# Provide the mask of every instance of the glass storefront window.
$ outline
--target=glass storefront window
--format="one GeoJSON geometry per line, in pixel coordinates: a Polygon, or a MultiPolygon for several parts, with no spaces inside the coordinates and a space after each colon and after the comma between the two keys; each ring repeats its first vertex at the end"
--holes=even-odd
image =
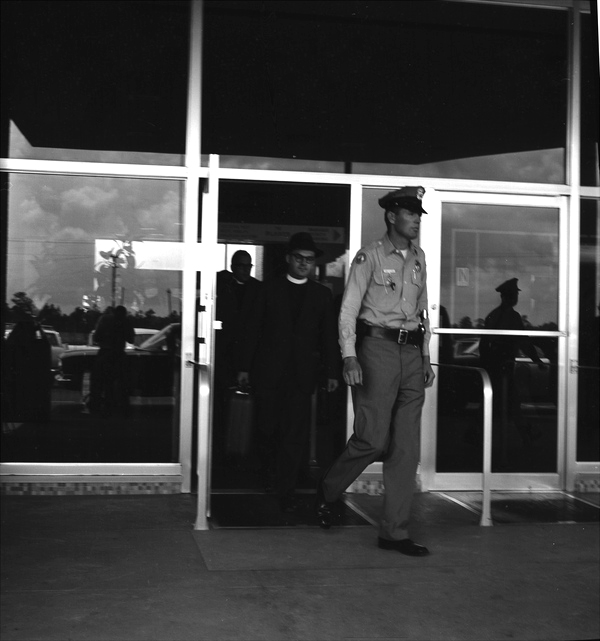
{"type": "Polygon", "coordinates": [[[490,330],[490,336],[463,334],[441,334],[440,341],[437,472],[481,471],[482,449],[482,390],[478,373],[468,368],[484,367],[491,378],[494,402],[492,451],[492,472],[556,472],[558,414],[558,342],[556,338],[543,336],[527,337],[526,329],[552,331],[558,330],[558,210],[515,206],[444,203],[442,211],[442,231],[440,328],[490,330]],[[505,336],[495,335],[494,330],[521,330],[521,335],[505,336]],[[518,291],[498,287],[515,278],[518,291]]]}
{"type": "Polygon", "coordinates": [[[24,175],[10,175],[8,209],[6,299],[4,303],[5,333],[3,347],[3,418],[12,428],[2,435],[2,462],[177,462],[179,342],[182,303],[181,296],[182,182],[110,178],[24,175]],[[116,321],[121,307],[133,332],[123,333],[116,321]]]}
{"type": "Polygon", "coordinates": [[[581,200],[580,248],[580,286],[578,380],[577,460],[583,462],[598,461],[600,457],[599,432],[600,423],[598,394],[600,365],[599,360],[600,285],[600,246],[599,242],[600,220],[600,203],[596,200],[581,200]]]}
{"type": "Polygon", "coordinates": [[[330,162],[346,173],[405,175],[509,181],[563,183],[564,179],[567,111],[567,12],[483,3],[462,3],[407,1],[392,3],[350,2],[309,3],[305,2],[225,2],[206,0],[205,8],[202,151],[228,157],[228,166],[283,168],[320,171],[330,162]]]}
{"type": "Polygon", "coordinates": [[[3,156],[12,158],[182,165],[185,145],[189,27],[189,3],[180,1],[168,2],[111,2],[93,1],[19,2],[10,1],[2,3],[2,79],[3,109],[2,122],[3,156]]]}
{"type": "Polygon", "coordinates": [[[558,210],[496,205],[476,205],[459,203],[443,205],[442,240],[441,301],[448,313],[450,326],[467,328],[472,327],[482,328],[486,315],[499,304],[499,293],[495,290],[503,281],[518,277],[519,297],[519,309],[526,327],[552,331],[558,330],[558,210]]]}

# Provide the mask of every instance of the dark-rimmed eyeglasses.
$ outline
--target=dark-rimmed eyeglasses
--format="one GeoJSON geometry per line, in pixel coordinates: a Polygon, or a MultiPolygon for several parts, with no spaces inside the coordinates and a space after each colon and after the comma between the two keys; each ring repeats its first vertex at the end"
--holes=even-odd
{"type": "Polygon", "coordinates": [[[295,261],[299,263],[304,263],[311,264],[315,262],[315,256],[305,256],[295,252],[291,254],[295,261]]]}

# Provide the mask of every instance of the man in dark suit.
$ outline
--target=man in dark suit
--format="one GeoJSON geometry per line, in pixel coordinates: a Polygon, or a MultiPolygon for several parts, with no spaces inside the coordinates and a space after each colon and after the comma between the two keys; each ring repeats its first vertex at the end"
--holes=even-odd
{"type": "Polygon", "coordinates": [[[283,511],[293,511],[295,507],[295,487],[309,433],[311,414],[311,397],[317,386],[321,373],[327,380],[327,389],[332,393],[338,386],[337,373],[338,354],[335,318],[331,291],[310,278],[316,258],[321,255],[310,234],[303,232],[291,236],[286,253],[287,274],[265,284],[259,296],[258,312],[249,325],[243,360],[244,366],[237,377],[240,384],[251,384],[256,399],[258,415],[259,446],[264,467],[270,467],[273,474],[274,488],[283,511]]]}
{"type": "Polygon", "coordinates": [[[251,276],[252,266],[252,257],[247,251],[239,250],[233,254],[230,265],[231,271],[224,270],[217,273],[216,319],[222,322],[222,328],[216,332],[215,353],[215,383],[216,395],[214,407],[214,455],[218,462],[225,454],[225,439],[224,426],[226,401],[229,388],[236,385],[237,374],[241,367],[240,358],[249,320],[255,315],[258,293],[263,283],[251,276]]]}
{"type": "Polygon", "coordinates": [[[220,370],[225,383],[231,385],[235,384],[240,365],[239,361],[243,339],[249,320],[255,313],[258,293],[262,283],[251,276],[252,264],[252,259],[248,251],[240,250],[234,253],[231,260],[231,271],[224,270],[217,273],[217,286],[216,319],[222,322],[222,327],[216,335],[217,366],[220,370]]]}

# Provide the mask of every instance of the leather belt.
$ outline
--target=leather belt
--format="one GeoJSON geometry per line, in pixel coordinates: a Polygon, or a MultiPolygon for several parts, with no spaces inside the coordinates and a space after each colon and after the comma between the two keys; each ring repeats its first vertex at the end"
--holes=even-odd
{"type": "Polygon", "coordinates": [[[399,344],[409,344],[417,346],[421,346],[421,333],[417,330],[410,331],[403,329],[395,329],[369,325],[362,323],[361,332],[364,336],[366,336],[394,341],[399,344]]]}

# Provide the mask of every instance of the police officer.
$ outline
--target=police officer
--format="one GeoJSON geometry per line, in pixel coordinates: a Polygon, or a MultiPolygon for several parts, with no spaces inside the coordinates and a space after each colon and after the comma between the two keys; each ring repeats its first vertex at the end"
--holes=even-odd
{"type": "Polygon", "coordinates": [[[420,422],[426,387],[430,387],[435,377],[430,363],[429,348],[430,331],[427,316],[426,266],[424,252],[414,243],[419,233],[424,189],[420,187],[405,187],[389,193],[378,201],[385,212],[387,235],[360,250],[353,261],[339,316],[339,339],[343,359],[343,379],[352,387],[355,413],[354,432],[343,452],[321,479],[317,492],[316,512],[320,527],[329,528],[332,522],[334,503],[369,464],[383,457],[384,503],[378,542],[380,548],[414,556],[426,556],[428,549],[412,541],[408,536],[409,517],[420,447],[420,422]]]}
{"type": "MultiPolygon", "coordinates": [[[[493,389],[494,411],[496,417],[501,417],[500,429],[494,429],[494,435],[499,434],[503,444],[501,456],[505,457],[506,441],[508,430],[508,419],[512,420],[520,433],[526,447],[530,448],[539,433],[534,431],[523,415],[521,409],[521,402],[528,398],[528,385],[526,381],[515,381],[515,361],[521,351],[543,370],[545,365],[538,354],[534,344],[528,337],[512,336],[481,337],[479,345],[481,364],[489,373],[493,389]]],[[[484,325],[485,329],[515,330],[524,331],[525,327],[522,317],[514,308],[518,303],[520,290],[517,278],[511,278],[494,289],[501,296],[501,304],[489,313],[485,319],[484,325]]]]}

